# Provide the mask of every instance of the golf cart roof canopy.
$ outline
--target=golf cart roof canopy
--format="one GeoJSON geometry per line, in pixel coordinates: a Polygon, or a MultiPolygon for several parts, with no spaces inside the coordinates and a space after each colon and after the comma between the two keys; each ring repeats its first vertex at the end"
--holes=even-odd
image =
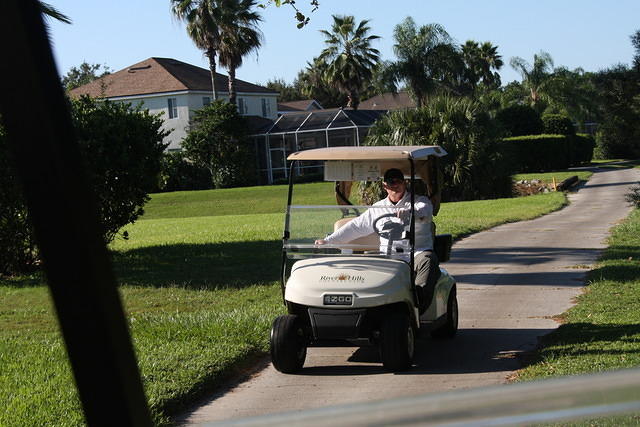
{"type": "Polygon", "coordinates": [[[293,153],[288,156],[287,160],[346,160],[350,161],[367,160],[406,160],[410,159],[419,160],[425,160],[430,156],[442,157],[448,153],[440,146],[344,146],[342,147],[331,147],[306,150],[293,153]]]}

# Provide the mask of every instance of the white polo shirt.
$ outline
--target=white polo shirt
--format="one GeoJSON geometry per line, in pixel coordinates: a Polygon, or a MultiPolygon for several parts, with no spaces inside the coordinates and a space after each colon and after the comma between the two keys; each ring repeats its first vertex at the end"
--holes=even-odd
{"type": "MultiPolygon", "coordinates": [[[[347,243],[360,237],[368,235],[374,232],[373,225],[376,219],[381,216],[387,214],[396,214],[399,208],[410,210],[411,206],[411,195],[406,190],[401,200],[396,203],[391,202],[388,197],[375,203],[375,209],[369,209],[340,228],[324,239],[328,243],[347,243]],[[384,207],[390,207],[386,210],[384,207]]],[[[433,250],[433,240],[431,224],[432,222],[433,208],[429,199],[424,196],[415,196],[414,204],[415,212],[415,254],[428,250],[433,250]]],[[[386,252],[388,244],[388,240],[380,236],[381,251],[386,252]]]]}

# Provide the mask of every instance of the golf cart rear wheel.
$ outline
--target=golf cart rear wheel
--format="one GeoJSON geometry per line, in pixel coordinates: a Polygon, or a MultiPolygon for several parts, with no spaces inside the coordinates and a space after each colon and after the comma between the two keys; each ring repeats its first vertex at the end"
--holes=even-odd
{"type": "Polygon", "coordinates": [[[385,317],[382,321],[381,326],[380,353],[384,368],[390,371],[401,371],[409,369],[412,365],[414,350],[414,332],[408,315],[399,313],[395,313],[385,317]]]}
{"type": "Polygon", "coordinates": [[[270,351],[273,365],[279,371],[283,373],[294,373],[300,370],[303,366],[306,358],[307,348],[305,341],[304,332],[297,315],[282,315],[275,319],[271,330],[270,343],[270,351]]]}
{"type": "Polygon", "coordinates": [[[431,331],[431,336],[436,339],[449,339],[455,337],[458,327],[458,310],[456,285],[454,284],[449,294],[447,305],[447,311],[445,323],[436,329],[431,331]]]}

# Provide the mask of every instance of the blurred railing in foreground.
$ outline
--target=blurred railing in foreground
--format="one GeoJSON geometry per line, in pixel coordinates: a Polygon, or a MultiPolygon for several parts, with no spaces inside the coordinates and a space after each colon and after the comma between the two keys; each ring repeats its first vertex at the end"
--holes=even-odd
{"type": "Polygon", "coordinates": [[[640,368],[597,374],[549,379],[532,382],[503,385],[378,401],[337,406],[301,411],[224,421],[207,425],[260,426],[335,426],[419,425],[458,426],[490,426],[527,425],[610,416],[640,412],[640,368]]]}

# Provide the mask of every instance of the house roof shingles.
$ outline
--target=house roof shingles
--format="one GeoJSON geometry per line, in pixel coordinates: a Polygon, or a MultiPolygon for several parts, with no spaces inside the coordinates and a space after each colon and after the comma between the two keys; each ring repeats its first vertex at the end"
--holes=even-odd
{"type": "Polygon", "coordinates": [[[317,101],[313,99],[307,100],[302,100],[283,102],[278,103],[278,111],[307,111],[319,109],[323,109],[321,105],[317,101]]]}
{"type": "MultiPolygon", "coordinates": [[[[153,57],[69,91],[72,97],[78,97],[85,94],[94,97],[117,97],[143,95],[190,90],[201,91],[212,91],[210,71],[205,69],[173,59],[153,57]]],[[[271,93],[277,93],[276,91],[241,80],[236,79],[236,92],[271,93]]],[[[218,93],[228,93],[228,80],[226,76],[216,73],[215,83],[218,93]]]]}
{"type": "Polygon", "coordinates": [[[365,110],[396,110],[401,109],[416,108],[416,104],[406,91],[401,91],[397,94],[387,93],[375,96],[359,103],[359,108],[365,110]]]}

